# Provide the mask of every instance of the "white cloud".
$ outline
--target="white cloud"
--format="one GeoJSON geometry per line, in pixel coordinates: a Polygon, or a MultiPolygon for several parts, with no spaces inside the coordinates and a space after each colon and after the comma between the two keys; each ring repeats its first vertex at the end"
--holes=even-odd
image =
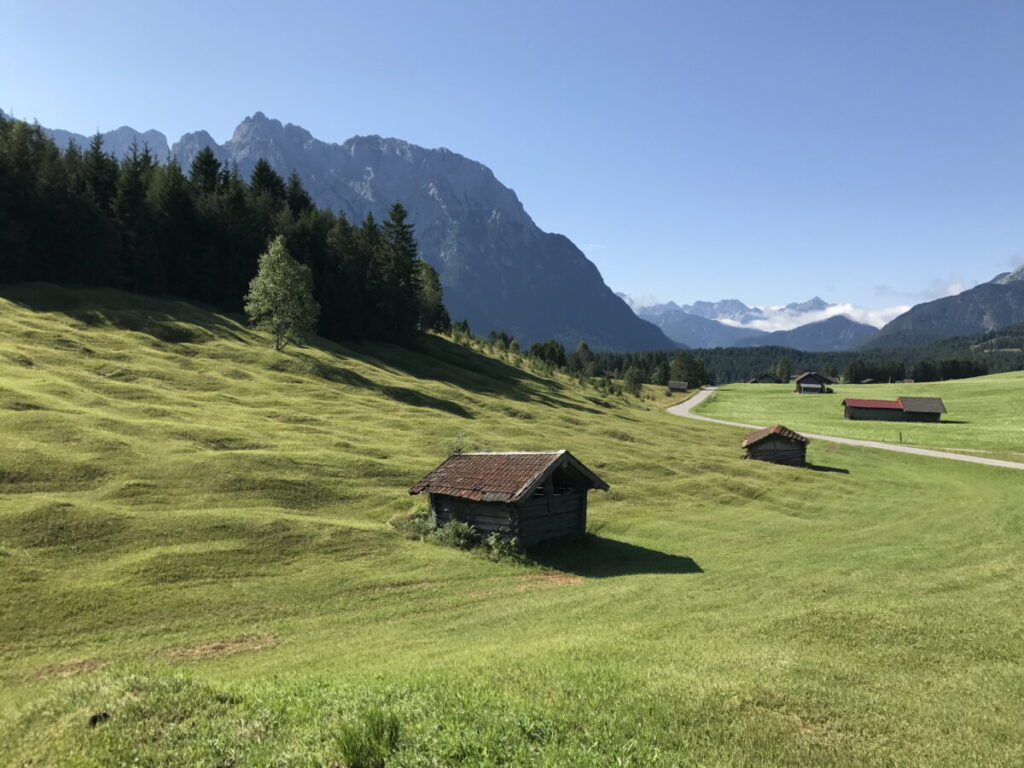
{"type": "Polygon", "coordinates": [[[831,305],[822,311],[808,312],[794,312],[781,307],[767,307],[762,310],[764,316],[745,323],[723,319],[722,322],[735,327],[748,328],[770,332],[788,330],[810,323],[821,321],[843,314],[854,321],[880,327],[909,309],[911,305],[901,305],[875,309],[860,308],[848,303],[831,305]]]}

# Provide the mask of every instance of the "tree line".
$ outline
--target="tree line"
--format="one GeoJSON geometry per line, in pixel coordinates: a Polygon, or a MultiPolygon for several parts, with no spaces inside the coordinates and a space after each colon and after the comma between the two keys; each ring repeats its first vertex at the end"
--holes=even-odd
{"type": "Polygon", "coordinates": [[[247,180],[234,168],[220,163],[209,148],[199,152],[186,172],[174,160],[161,164],[146,147],[133,149],[121,161],[105,151],[98,134],[85,149],[72,143],[63,151],[35,125],[0,117],[0,282],[39,281],[121,289],[147,295],[171,295],[239,312],[260,256],[279,235],[291,257],[309,269],[314,300],[319,304],[318,333],[328,338],[407,339],[420,330],[449,330],[450,324],[437,274],[418,254],[413,229],[402,206],[396,202],[385,221],[378,223],[370,213],[361,223],[350,223],[344,215],[317,208],[295,173],[284,179],[262,158],[247,180]]]}

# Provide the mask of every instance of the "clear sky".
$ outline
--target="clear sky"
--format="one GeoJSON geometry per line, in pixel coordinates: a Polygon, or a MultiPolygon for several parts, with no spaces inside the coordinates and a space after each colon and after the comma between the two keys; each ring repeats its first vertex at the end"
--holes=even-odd
{"type": "Polygon", "coordinates": [[[750,2],[570,2],[566,0],[357,2],[68,2],[0,0],[0,107],[16,116],[87,134],[123,125],[162,130],[172,142],[183,132],[204,128],[223,142],[242,118],[256,111],[308,128],[318,138],[340,142],[357,133],[396,136],[428,147],[444,146],[484,163],[515,191],[542,229],[566,234],[589,255],[615,290],[684,302],[734,297],[753,304],[779,304],[813,296],[876,309],[920,301],[987,279],[1024,261],[1024,2],[974,0],[750,2]]]}

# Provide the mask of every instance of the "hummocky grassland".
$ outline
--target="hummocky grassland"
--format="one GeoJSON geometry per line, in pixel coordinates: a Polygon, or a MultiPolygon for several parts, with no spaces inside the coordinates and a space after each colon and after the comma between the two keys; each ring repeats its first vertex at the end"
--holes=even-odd
{"type": "Polygon", "coordinates": [[[4,290],[0,308],[0,763],[12,766],[327,766],[348,764],[402,766],[904,766],[1016,766],[1024,762],[1024,638],[1021,479],[1014,471],[812,443],[813,471],[740,460],[741,430],[684,420],[645,406],[521,370],[438,338],[418,348],[323,343],[280,353],[235,321],[185,304],[36,286],[4,290]],[[399,538],[385,521],[419,503],[405,489],[443,458],[442,443],[460,432],[489,449],[568,448],[611,484],[609,494],[592,493],[589,541],[580,548],[547,549],[525,565],[399,538]],[[360,761],[353,743],[373,732],[387,748],[360,761]]]}
{"type": "Polygon", "coordinates": [[[716,393],[697,409],[701,415],[742,423],[765,425],[780,423],[799,431],[910,445],[1014,461],[1024,461],[1024,372],[1013,372],[973,378],[940,382],[904,384],[835,385],[833,394],[796,395],[791,384],[732,384],[719,388],[716,393]],[[900,397],[941,397],[948,411],[940,424],[844,420],[842,402],[846,398],[893,400],[900,397]]]}

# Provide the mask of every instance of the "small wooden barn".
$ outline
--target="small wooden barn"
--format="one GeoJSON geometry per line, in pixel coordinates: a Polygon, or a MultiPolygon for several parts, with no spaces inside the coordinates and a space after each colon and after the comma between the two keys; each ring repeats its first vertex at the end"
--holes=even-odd
{"type": "Polygon", "coordinates": [[[687,381],[675,380],[669,380],[667,385],[669,389],[673,392],[684,392],[688,390],[689,386],[687,381]]]}
{"type": "Polygon", "coordinates": [[[930,422],[940,422],[942,414],[947,412],[943,402],[941,398],[921,397],[902,397],[897,399],[903,408],[907,421],[930,422]]]}
{"type": "Polygon", "coordinates": [[[844,409],[844,418],[850,420],[905,421],[905,415],[902,407],[898,401],[847,398],[842,401],[844,409]]]}
{"type": "Polygon", "coordinates": [[[781,425],[776,425],[747,434],[743,441],[742,446],[746,452],[745,458],[767,461],[774,463],[795,466],[806,466],[806,452],[809,439],[781,425]]]}
{"type": "Polygon", "coordinates": [[[939,422],[942,414],[947,412],[943,402],[940,398],[916,397],[901,397],[894,400],[843,399],[844,418],[851,420],[911,421],[918,422],[939,422]]]}
{"type": "Polygon", "coordinates": [[[795,392],[801,394],[811,394],[832,393],[830,385],[834,383],[832,379],[816,372],[805,372],[796,378],[794,382],[795,386],[795,392]]]}
{"type": "Polygon", "coordinates": [[[766,383],[773,384],[782,383],[780,379],[774,374],[769,372],[765,372],[747,381],[748,384],[753,384],[766,383]]]}
{"type": "Polygon", "coordinates": [[[608,490],[608,485],[567,451],[555,452],[489,453],[466,453],[453,455],[410,489],[409,494],[429,493],[431,514],[434,524],[440,526],[454,520],[469,523],[483,536],[495,533],[517,537],[521,545],[528,546],[549,539],[579,537],[586,533],[587,493],[592,489],[608,490]]]}

